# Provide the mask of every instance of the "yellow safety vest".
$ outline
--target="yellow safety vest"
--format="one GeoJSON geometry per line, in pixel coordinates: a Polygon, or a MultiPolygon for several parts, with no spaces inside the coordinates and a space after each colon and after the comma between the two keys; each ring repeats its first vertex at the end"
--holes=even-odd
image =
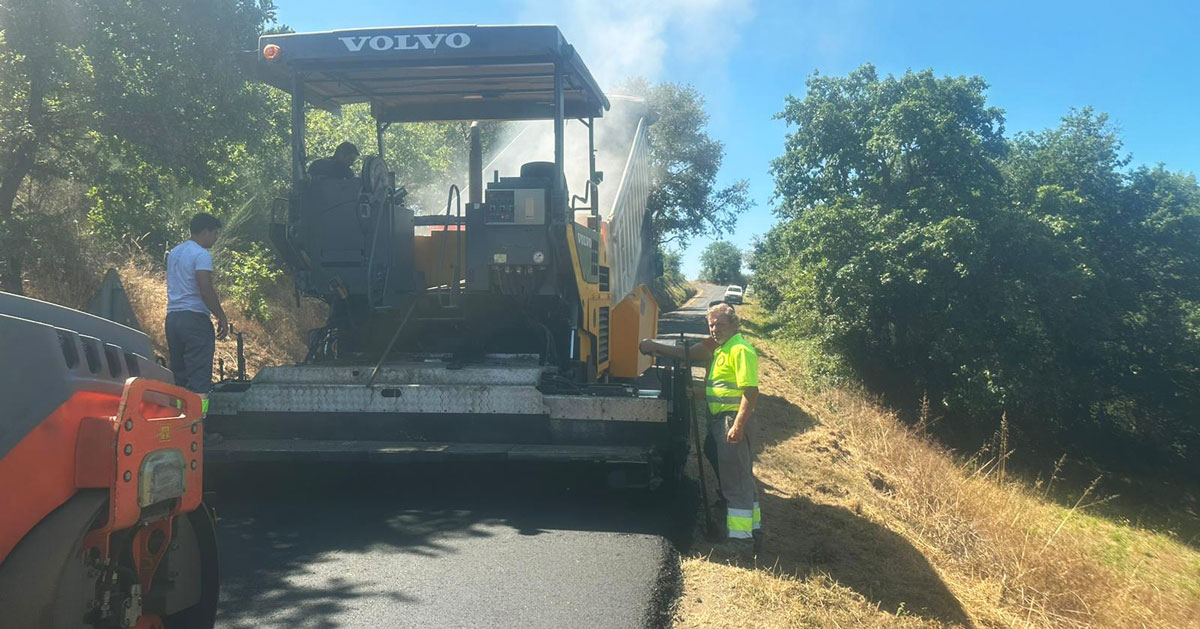
{"type": "Polygon", "coordinates": [[[746,342],[740,334],[735,334],[714,352],[709,371],[706,389],[706,398],[710,413],[714,415],[726,412],[737,412],[740,407],[744,387],[758,387],[758,366],[757,355],[753,347],[746,342]]]}

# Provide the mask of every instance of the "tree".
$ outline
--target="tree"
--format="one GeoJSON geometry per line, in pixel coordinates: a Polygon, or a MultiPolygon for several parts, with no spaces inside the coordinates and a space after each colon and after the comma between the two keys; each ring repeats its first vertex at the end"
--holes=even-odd
{"type": "Polygon", "coordinates": [[[17,202],[21,187],[32,174],[42,179],[52,175],[56,160],[45,159],[56,149],[64,149],[80,141],[82,134],[80,128],[87,115],[87,104],[81,93],[91,78],[90,66],[79,58],[78,31],[74,26],[76,4],[65,0],[13,0],[0,4],[0,158],[0,273],[0,290],[21,294],[23,290],[21,279],[26,238],[25,228],[28,200],[17,202]]]}
{"type": "Polygon", "coordinates": [[[718,236],[732,229],[739,215],[749,209],[748,183],[743,179],[721,189],[716,183],[724,155],[724,144],[711,138],[705,130],[708,120],[703,97],[692,86],[669,83],[651,85],[642,79],[634,79],[622,86],[620,90],[646,98],[657,118],[649,128],[650,156],[654,174],[647,207],[652,216],[656,239],[660,244],[675,241],[683,243],[700,236],[718,236]]]}
{"type": "Polygon", "coordinates": [[[664,251],[661,247],[659,250],[663,265],[663,273],[662,277],[668,282],[677,283],[687,282],[682,269],[682,253],[675,250],[664,251]]]}
{"type": "Polygon", "coordinates": [[[929,71],[882,78],[866,65],[845,77],[811,76],[804,99],[789,98],[781,116],[791,127],[783,155],[773,163],[781,222],[754,246],[754,283],[764,306],[792,336],[816,339],[818,346],[901,407],[913,408],[926,392],[948,424],[985,436],[1006,413],[1011,427],[1041,441],[1114,457],[1140,447],[1149,459],[1181,461],[1200,453],[1200,430],[1188,408],[1200,401],[1200,336],[1195,333],[1199,283],[1200,189],[1194,178],[1157,168],[1124,171],[1129,161],[1107,119],[1086,109],[1069,113],[1058,128],[1005,140],[1001,111],[985,102],[986,83],[977,77],[936,77],[929,71]]]}
{"type": "Polygon", "coordinates": [[[804,99],[787,96],[784,110],[778,116],[796,129],[786,137],[784,155],[772,162],[777,195],[783,202],[776,210],[783,217],[794,217],[811,207],[847,199],[890,208],[920,208],[952,210],[958,213],[982,208],[996,194],[1002,183],[997,160],[1007,152],[1002,111],[986,105],[984,93],[988,85],[979,77],[935,78],[931,70],[880,79],[869,63],[844,78],[814,75],[807,81],[808,93],[804,99]]]}
{"type": "Polygon", "coordinates": [[[700,277],[702,281],[718,284],[744,284],[744,278],[741,271],[742,267],[742,253],[736,246],[724,241],[714,241],[708,245],[701,255],[701,268],[700,277]]]}
{"type": "Polygon", "coordinates": [[[233,148],[249,140],[259,108],[230,61],[234,52],[252,47],[263,24],[274,19],[272,0],[233,0],[200,3],[182,0],[147,3],[115,3],[92,0],[15,0],[0,5],[0,63],[6,71],[0,74],[0,140],[0,231],[5,259],[0,274],[0,288],[20,293],[24,260],[31,250],[22,229],[32,218],[32,197],[53,180],[86,181],[93,186],[92,196],[102,208],[145,208],[163,187],[216,186],[221,164],[227,162],[233,148]]]}

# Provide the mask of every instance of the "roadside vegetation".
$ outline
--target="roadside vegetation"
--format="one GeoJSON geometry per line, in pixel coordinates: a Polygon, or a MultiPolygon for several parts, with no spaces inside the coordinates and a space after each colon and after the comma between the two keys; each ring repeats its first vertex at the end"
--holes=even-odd
{"type": "Polygon", "coordinates": [[[1196,324],[1200,301],[1200,188],[1194,176],[1158,166],[1134,168],[1107,116],[1088,109],[1069,111],[1058,128],[1006,136],[1003,111],[987,102],[985,81],[978,77],[936,77],[931,70],[881,78],[869,64],[845,77],[811,76],[805,96],[789,98],[779,116],[789,124],[784,153],[773,163],[778,223],[755,244],[751,262],[755,303],[746,309],[746,331],[760,351],[763,383],[756,432],[767,546],[757,565],[741,565],[703,547],[684,563],[685,590],[677,617],[682,626],[726,626],[748,617],[763,626],[1182,627],[1200,618],[1200,512],[1194,472],[1200,462],[1200,328],[1196,324]]]}
{"type": "Polygon", "coordinates": [[[988,451],[973,457],[952,453],[927,431],[939,418],[918,409],[919,423],[911,425],[869,392],[850,386],[818,386],[796,365],[805,364],[807,348],[764,333],[765,310],[749,305],[744,332],[760,352],[762,392],[752,441],[758,456],[756,471],[765,488],[762,504],[767,534],[764,551],[754,566],[737,562],[701,543],[683,563],[684,589],[675,621],[682,627],[724,627],[747,623],[764,627],[1185,627],[1200,616],[1200,556],[1195,535],[1111,516],[1102,510],[1109,497],[1086,485],[1069,491],[1070,500],[1059,498],[1055,462],[1049,460],[1038,480],[1028,481],[1007,472],[1002,458],[988,451]]]}
{"type": "Polygon", "coordinates": [[[663,252],[660,248],[659,255],[663,262],[663,275],[656,279],[654,284],[651,288],[662,312],[676,309],[685,303],[698,292],[695,286],[686,279],[682,271],[682,254],[677,251],[671,251],[663,252]]]}
{"type": "Polygon", "coordinates": [[[790,125],[783,154],[773,162],[779,223],[758,243],[753,257],[754,285],[780,336],[806,344],[805,374],[832,382],[861,382],[910,417],[923,398],[940,421],[935,430],[950,443],[969,450],[992,438],[1003,419],[1009,443],[1036,466],[1065,452],[1104,471],[1139,476],[1186,476],[1200,465],[1200,325],[1200,186],[1192,174],[1172,172],[1165,165],[1132,167],[1115,127],[1105,115],[1085,108],[1068,112],[1056,129],[1007,136],[1003,111],[986,100],[986,83],[979,77],[936,77],[930,70],[880,78],[869,64],[845,77],[812,75],[804,98],[790,97],[779,117],[790,125]]]}

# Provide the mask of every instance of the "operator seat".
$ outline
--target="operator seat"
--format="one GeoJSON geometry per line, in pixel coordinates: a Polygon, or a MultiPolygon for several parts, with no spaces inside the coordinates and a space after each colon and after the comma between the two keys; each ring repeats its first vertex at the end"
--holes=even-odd
{"type": "MultiPolygon", "coordinates": [[[[306,177],[305,191],[302,208],[304,231],[302,238],[304,248],[309,254],[317,267],[335,268],[366,267],[367,246],[364,221],[359,214],[359,196],[362,191],[362,180],[358,177],[348,179],[319,177],[306,177]]],[[[345,280],[347,274],[340,274],[345,280]]]]}
{"type": "MultiPolygon", "coordinates": [[[[524,163],[520,168],[519,174],[522,179],[540,179],[544,180],[549,190],[556,175],[556,167],[555,162],[535,161],[524,163]]],[[[558,177],[565,195],[569,193],[565,173],[558,177]]]]}

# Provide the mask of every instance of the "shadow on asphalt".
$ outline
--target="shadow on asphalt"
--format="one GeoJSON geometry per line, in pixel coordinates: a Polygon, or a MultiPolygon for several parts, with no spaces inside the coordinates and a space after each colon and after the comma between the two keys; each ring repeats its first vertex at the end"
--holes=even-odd
{"type": "MultiPolygon", "coordinates": [[[[252,628],[268,617],[272,626],[334,626],[361,605],[356,599],[386,597],[401,603],[413,601],[414,592],[404,592],[396,582],[380,583],[334,563],[348,554],[378,554],[402,560],[457,554],[455,540],[494,537],[506,529],[524,536],[538,536],[553,531],[587,531],[664,536],[681,553],[692,547],[701,498],[694,473],[682,481],[675,492],[615,491],[607,487],[607,469],[596,466],[537,465],[461,463],[381,466],[243,466],[213,470],[206,480],[206,498],[217,511],[222,575],[221,625],[252,628]],[[330,570],[347,571],[346,578],[303,578],[330,570]]],[[[708,333],[703,317],[708,301],[698,298],[692,307],[663,315],[661,334],[686,332],[695,340],[708,333]]]]}
{"type": "Polygon", "coordinates": [[[456,552],[453,541],[470,537],[487,539],[506,527],[528,537],[562,530],[660,535],[682,550],[691,546],[700,493],[694,480],[686,479],[674,493],[609,489],[605,469],[595,466],[492,464],[458,464],[371,466],[241,466],[214,471],[206,481],[206,499],[217,511],[221,557],[223,626],[250,627],[256,623],[242,618],[270,618],[273,626],[335,626],[363,597],[387,597],[400,603],[414,600],[391,582],[374,587],[360,578],[317,580],[296,578],[343,554],[382,553],[393,556],[436,557],[456,552]]]}

